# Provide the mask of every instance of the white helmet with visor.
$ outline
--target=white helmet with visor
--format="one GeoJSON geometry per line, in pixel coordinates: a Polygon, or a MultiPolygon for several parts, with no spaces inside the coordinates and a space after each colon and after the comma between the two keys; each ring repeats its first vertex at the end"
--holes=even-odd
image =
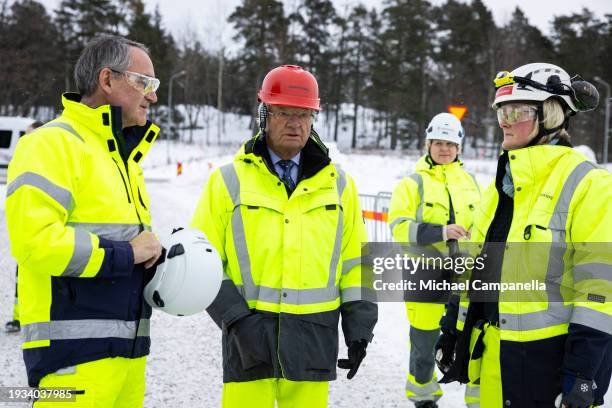
{"type": "Polygon", "coordinates": [[[537,118],[540,124],[538,133],[529,144],[535,144],[544,136],[568,127],[570,116],[578,112],[588,111],[596,108],[599,100],[599,93],[594,86],[577,75],[572,77],[563,69],[555,65],[547,63],[531,63],[517,68],[511,72],[505,71],[498,73],[494,81],[496,92],[492,107],[497,111],[498,121],[511,125],[537,118]],[[561,125],[548,129],[543,126],[544,118],[543,102],[553,97],[562,103],[565,113],[565,119],[561,125]]]}
{"type": "Polygon", "coordinates": [[[502,104],[515,101],[528,102],[543,102],[551,97],[555,97],[562,101],[573,113],[595,109],[598,103],[599,95],[596,88],[579,76],[570,77],[568,73],[556,65],[545,63],[532,63],[519,67],[511,72],[505,71],[499,72],[494,80],[496,95],[492,106],[495,110],[502,104]]]}

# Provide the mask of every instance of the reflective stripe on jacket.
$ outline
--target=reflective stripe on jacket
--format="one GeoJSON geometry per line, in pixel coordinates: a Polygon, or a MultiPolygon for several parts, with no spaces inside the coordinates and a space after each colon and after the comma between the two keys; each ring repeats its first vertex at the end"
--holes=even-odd
{"type": "Polygon", "coordinates": [[[464,170],[462,162],[457,161],[444,165],[435,165],[427,155],[420,158],[416,165],[416,172],[400,181],[393,193],[391,201],[389,219],[392,232],[395,241],[423,244],[437,243],[442,242],[442,226],[449,223],[451,207],[449,197],[452,199],[452,209],[454,213],[454,223],[462,226],[468,231],[472,225],[474,212],[480,200],[480,187],[474,176],[464,170]]]}
{"type": "Polygon", "coordinates": [[[342,312],[345,341],[371,340],[377,317],[374,292],[361,286],[361,244],[367,240],[356,190],[352,179],[329,162],[326,152],[311,138],[303,149],[298,184],[290,197],[270,164],[264,140],[257,135],[243,146],[232,162],[212,174],[206,185],[192,221],[193,226],[202,229],[219,251],[225,266],[226,279],[219,295],[208,311],[223,331],[224,353],[224,382],[240,381],[274,377],[282,377],[297,381],[307,380],[316,381],[335,379],[335,368],[338,349],[338,318],[342,312]],[[249,309],[264,312],[270,322],[268,332],[263,335],[270,361],[251,371],[225,328],[248,313],[249,309]]]}
{"type": "Polygon", "coordinates": [[[149,201],[140,164],[160,130],[154,125],[122,129],[120,108],[104,105],[94,109],[80,103],[80,95],[66,93],[63,98],[64,111],[60,117],[22,138],[19,142],[8,171],[6,210],[11,249],[19,265],[19,297],[24,355],[30,385],[35,387],[43,376],[64,367],[108,357],[138,357],[148,354],[150,308],[143,299],[144,271],[142,266],[134,267],[132,250],[128,242],[145,229],[150,229],[149,201]],[[131,152],[124,152],[124,134],[139,138],[139,142],[131,152]]]}
{"type": "MultiPolygon", "coordinates": [[[[544,145],[509,151],[508,156],[514,184],[514,212],[507,240],[509,245],[503,258],[501,282],[514,282],[533,279],[546,283],[546,291],[537,293],[532,301],[522,301],[517,297],[526,292],[511,291],[499,292],[499,320],[501,340],[522,341],[533,341],[566,334],[570,323],[580,324],[608,334],[612,333],[612,293],[611,280],[612,272],[611,251],[604,248],[612,242],[612,212],[609,207],[612,200],[612,177],[609,172],[588,161],[584,156],[569,147],[553,145],[544,145]],[[518,270],[528,271],[529,276],[515,276],[518,270]],[[531,243],[519,245],[513,243],[531,243]]],[[[498,204],[498,192],[494,184],[484,192],[481,209],[476,216],[472,233],[472,242],[484,242],[498,204]]]]}
{"type": "MultiPolygon", "coordinates": [[[[448,250],[443,239],[442,227],[451,221],[450,210],[454,212],[452,219],[454,223],[460,225],[468,230],[472,227],[474,215],[480,202],[481,187],[475,177],[463,169],[463,163],[458,160],[445,165],[434,165],[430,157],[426,155],[420,158],[416,164],[414,173],[400,181],[393,193],[390,206],[390,227],[395,241],[413,244],[431,244],[444,256],[448,255],[448,250]]],[[[451,320],[456,321],[457,329],[461,330],[463,326],[462,314],[458,316],[450,316],[451,320]]],[[[466,308],[467,302],[462,301],[462,306],[466,308]]],[[[438,321],[430,323],[438,325],[438,321]]]]}

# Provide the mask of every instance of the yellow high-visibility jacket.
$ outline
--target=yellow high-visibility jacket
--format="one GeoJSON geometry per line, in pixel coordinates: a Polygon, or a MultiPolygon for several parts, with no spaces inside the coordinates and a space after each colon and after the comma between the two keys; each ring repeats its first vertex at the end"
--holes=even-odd
{"type": "Polygon", "coordinates": [[[208,311],[217,324],[223,328],[224,382],[280,377],[296,380],[322,381],[335,379],[335,369],[338,350],[338,318],[342,311],[344,336],[347,342],[371,339],[378,314],[373,294],[361,285],[361,244],[367,240],[357,193],[352,179],[331,163],[325,150],[311,138],[302,151],[299,181],[291,196],[273,169],[264,139],[257,135],[242,147],[231,164],[225,165],[213,173],[207,183],[193,218],[192,225],[204,231],[221,256],[226,276],[219,295],[208,311]],[[231,331],[227,330],[235,321],[255,311],[262,312],[266,317],[253,336],[253,341],[262,348],[259,359],[247,355],[231,331]]]}
{"type": "MultiPolygon", "coordinates": [[[[451,222],[460,225],[468,230],[472,227],[474,215],[480,202],[480,185],[474,176],[463,169],[463,163],[459,160],[443,165],[434,163],[429,155],[424,155],[416,162],[415,173],[401,180],[393,192],[390,207],[390,227],[395,241],[415,245],[429,245],[435,249],[431,256],[449,256],[449,251],[443,238],[443,226],[451,222]]],[[[407,307],[411,325],[422,330],[433,330],[439,327],[440,318],[444,311],[444,304],[422,303],[408,302],[407,307]]],[[[448,325],[457,320],[457,305],[454,300],[448,307],[448,325]]]]}
{"type": "MultiPolygon", "coordinates": [[[[612,240],[612,174],[600,168],[570,147],[553,145],[542,145],[510,151],[508,157],[514,184],[514,209],[501,271],[501,283],[517,282],[528,283],[534,280],[546,284],[546,290],[520,291],[502,291],[499,296],[499,320],[501,340],[530,341],[548,338],[567,333],[569,323],[576,323],[612,334],[612,254],[607,247],[612,240]]],[[[482,204],[476,215],[471,240],[476,243],[484,243],[496,210],[499,197],[497,187],[493,184],[484,192],[482,204]]]]}
{"type": "Polygon", "coordinates": [[[435,165],[428,155],[424,155],[416,164],[414,173],[400,181],[393,193],[390,206],[389,222],[395,241],[416,244],[424,244],[443,243],[438,248],[444,248],[442,232],[442,226],[449,222],[451,209],[450,200],[452,200],[452,209],[454,213],[454,223],[463,226],[467,231],[472,227],[473,216],[480,199],[480,187],[474,176],[463,169],[463,163],[458,160],[445,165],[435,165]]]}
{"type": "Polygon", "coordinates": [[[8,229],[12,252],[19,265],[19,302],[24,354],[30,385],[35,386],[43,376],[64,367],[108,357],[138,357],[148,354],[150,308],[143,299],[144,269],[134,266],[133,252],[128,242],[150,226],[149,200],[140,163],[158,134],[159,128],[154,125],[122,129],[120,108],[104,105],[94,109],[80,103],[80,95],[66,93],[62,99],[64,110],[61,116],[22,138],[18,144],[8,170],[6,209],[8,229]],[[124,137],[139,138],[131,152],[124,151],[124,137]]]}
{"type": "Polygon", "coordinates": [[[499,160],[496,181],[485,191],[481,205],[475,217],[471,238],[486,261],[483,270],[472,269],[473,284],[468,309],[462,307],[459,318],[464,320],[463,330],[458,342],[451,378],[465,381],[480,378],[481,390],[481,403],[493,406],[512,405],[525,406],[533,401],[551,405],[561,390],[561,375],[566,374],[594,380],[598,386],[595,395],[596,403],[601,405],[610,377],[610,344],[612,332],[612,252],[609,247],[612,240],[612,213],[609,208],[612,197],[612,174],[591,162],[564,142],[558,144],[533,146],[501,153],[499,160]],[[479,281],[505,285],[485,295],[474,284],[479,281]],[[507,176],[507,165],[511,171],[512,183],[507,176]]]}

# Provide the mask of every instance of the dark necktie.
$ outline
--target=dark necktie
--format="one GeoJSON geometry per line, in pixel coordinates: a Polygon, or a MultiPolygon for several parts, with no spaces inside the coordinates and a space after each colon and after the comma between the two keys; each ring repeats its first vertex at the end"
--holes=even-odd
{"type": "Polygon", "coordinates": [[[277,164],[282,168],[283,172],[281,176],[281,179],[286,186],[289,191],[289,193],[293,192],[296,186],[291,176],[292,169],[295,165],[294,161],[288,160],[280,160],[277,164]]]}

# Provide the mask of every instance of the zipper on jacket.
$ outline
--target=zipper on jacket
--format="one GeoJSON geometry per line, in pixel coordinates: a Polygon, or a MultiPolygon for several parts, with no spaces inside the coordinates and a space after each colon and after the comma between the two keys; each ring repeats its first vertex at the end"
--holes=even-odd
{"type": "Polygon", "coordinates": [[[138,189],[138,196],[140,203],[143,207],[143,208],[147,209],[147,207],[144,202],[142,198],[141,193],[139,187],[137,187],[138,189]]]}
{"type": "Polygon", "coordinates": [[[128,186],[127,186],[125,178],[116,160],[113,157],[113,161],[114,161],[121,176],[121,178],[123,182],[127,198],[129,204],[131,201],[128,186]]]}
{"type": "MultiPolygon", "coordinates": [[[[128,196],[128,202],[132,203],[129,199],[129,191],[131,191],[131,184],[129,174],[129,167],[126,161],[125,165],[126,173],[126,178],[123,178],[123,174],[122,173],[122,178],[124,182],[124,185],[126,189],[126,193],[128,196]],[[130,188],[127,188],[129,184],[130,188]],[[127,178],[127,183],[126,181],[127,178]]],[[[140,225],[140,232],[144,231],[144,226],[138,210],[137,206],[134,206],[138,220],[138,224],[140,225]]],[[[144,207],[144,204],[141,197],[139,197],[143,205],[144,207]]],[[[116,161],[114,162],[116,163],[118,168],[120,167],[116,161]]],[[[139,196],[140,194],[139,188],[137,185],[139,196]]]]}

